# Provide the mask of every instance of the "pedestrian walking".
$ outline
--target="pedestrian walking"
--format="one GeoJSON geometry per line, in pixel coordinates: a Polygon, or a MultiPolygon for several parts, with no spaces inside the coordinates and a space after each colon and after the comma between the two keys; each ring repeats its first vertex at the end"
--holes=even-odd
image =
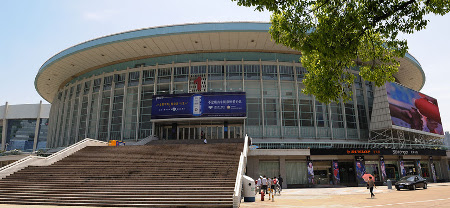
{"type": "Polygon", "coordinates": [[[278,180],[278,182],[280,186],[280,192],[282,189],[283,177],[282,179],[281,175],[279,175],[278,180]]]}
{"type": "Polygon", "coordinates": [[[262,178],[262,176],[260,176],[257,181],[257,185],[256,183],[257,187],[257,188],[259,195],[261,192],[262,178]]]}
{"type": "Polygon", "coordinates": [[[262,191],[263,189],[266,195],[268,192],[267,193],[268,189],[267,191],[268,186],[266,185],[268,185],[268,181],[265,175],[264,175],[261,181],[262,185],[262,191]]]}
{"type": "Polygon", "coordinates": [[[370,190],[371,198],[375,197],[375,195],[373,193],[374,186],[375,188],[376,186],[373,179],[371,178],[373,177],[369,177],[369,179],[367,183],[367,185],[370,190]]]}

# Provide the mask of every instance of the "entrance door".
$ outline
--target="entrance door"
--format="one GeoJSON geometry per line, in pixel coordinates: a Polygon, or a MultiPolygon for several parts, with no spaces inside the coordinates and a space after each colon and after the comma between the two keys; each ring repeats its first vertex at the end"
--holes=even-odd
{"type": "Polygon", "coordinates": [[[339,161],[338,163],[339,169],[340,179],[341,185],[350,186],[357,186],[356,175],[354,164],[353,162],[343,162],[339,161]]]}
{"type": "Polygon", "coordinates": [[[229,126],[228,129],[228,134],[229,132],[228,138],[242,138],[242,126],[240,125],[238,126],[229,126]]]}

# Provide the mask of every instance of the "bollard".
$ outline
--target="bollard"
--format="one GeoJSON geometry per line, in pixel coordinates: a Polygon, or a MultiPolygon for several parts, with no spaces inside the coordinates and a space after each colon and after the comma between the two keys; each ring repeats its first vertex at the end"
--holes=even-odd
{"type": "Polygon", "coordinates": [[[265,194],[263,189],[262,191],[261,189],[261,201],[264,201],[264,194],[265,194]]]}
{"type": "Polygon", "coordinates": [[[387,185],[388,189],[392,189],[392,182],[389,178],[387,181],[387,185]]]}
{"type": "Polygon", "coordinates": [[[274,199],[275,198],[275,194],[273,192],[272,195],[272,202],[275,202],[274,199]]]}

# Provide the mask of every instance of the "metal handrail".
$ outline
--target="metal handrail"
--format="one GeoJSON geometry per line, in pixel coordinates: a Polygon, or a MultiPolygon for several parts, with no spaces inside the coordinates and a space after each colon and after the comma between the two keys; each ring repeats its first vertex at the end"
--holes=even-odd
{"type": "Polygon", "coordinates": [[[22,159],[1,168],[0,169],[0,179],[12,174],[18,171],[31,165],[38,166],[47,166],[52,164],[70,155],[87,146],[105,146],[109,143],[105,142],[87,138],[80,141],[55,153],[48,157],[34,156],[28,156],[22,159]]]}
{"type": "Polygon", "coordinates": [[[430,144],[412,144],[390,143],[361,143],[339,142],[253,142],[254,145],[258,146],[258,149],[318,149],[341,148],[366,148],[387,149],[391,149],[396,148],[403,149],[401,148],[422,149],[433,149],[446,150],[450,149],[450,146],[430,144]]]}
{"type": "Polygon", "coordinates": [[[243,173],[247,157],[248,149],[248,135],[245,136],[243,152],[241,153],[240,158],[238,169],[237,173],[236,180],[233,197],[233,206],[234,208],[238,208],[240,205],[241,197],[242,181],[243,173]]]}

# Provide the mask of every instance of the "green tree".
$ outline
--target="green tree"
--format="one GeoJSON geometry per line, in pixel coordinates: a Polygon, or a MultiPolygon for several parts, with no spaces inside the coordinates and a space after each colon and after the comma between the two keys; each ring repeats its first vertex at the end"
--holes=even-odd
{"type": "Polygon", "coordinates": [[[450,0],[231,0],[236,2],[241,6],[256,6],[256,10],[261,11],[267,10],[272,12],[271,21],[272,25],[269,32],[275,41],[302,53],[301,63],[309,71],[302,83],[305,83],[304,93],[313,95],[321,102],[325,103],[351,100],[351,87],[355,78],[349,69],[359,70],[359,74],[366,80],[374,82],[376,86],[381,86],[387,81],[394,81],[393,75],[398,71],[399,63],[398,58],[404,56],[408,48],[406,40],[399,40],[397,36],[401,33],[409,34],[424,29],[429,21],[424,18],[428,14],[446,15],[450,10],[450,0]]]}

